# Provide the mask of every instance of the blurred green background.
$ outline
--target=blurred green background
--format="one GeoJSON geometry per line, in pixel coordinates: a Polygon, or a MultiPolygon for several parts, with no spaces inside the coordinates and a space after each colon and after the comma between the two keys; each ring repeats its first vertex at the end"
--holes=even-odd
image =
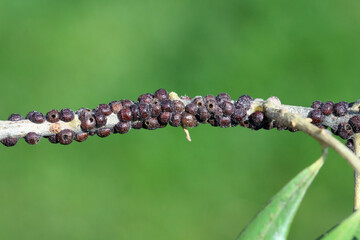
{"type": "MultiPolygon", "coordinates": [[[[138,95],[161,88],[192,96],[228,92],[234,99],[243,94],[264,98],[275,95],[288,104],[309,106],[313,100],[353,101],[359,98],[360,52],[360,3],[355,1],[247,1],[167,1],[163,0],[143,1],[92,1],[0,0],[0,119],[6,119],[12,113],[26,114],[30,109],[45,112],[51,109],[91,107],[123,98],[136,99],[138,95]]],[[[193,142],[187,142],[181,129],[169,127],[155,131],[140,130],[124,135],[113,135],[105,139],[93,137],[83,144],[74,143],[69,146],[51,145],[45,138],[36,146],[27,145],[22,139],[15,148],[0,147],[0,239],[207,239],[233,239],[270,198],[289,180],[319,156],[320,148],[314,140],[302,133],[270,131],[253,131],[239,127],[226,129],[201,126],[191,131],[193,142]]],[[[313,239],[351,213],[353,193],[353,170],[331,150],[329,159],[311,187],[302,204],[292,226],[289,239],[313,239]]]]}

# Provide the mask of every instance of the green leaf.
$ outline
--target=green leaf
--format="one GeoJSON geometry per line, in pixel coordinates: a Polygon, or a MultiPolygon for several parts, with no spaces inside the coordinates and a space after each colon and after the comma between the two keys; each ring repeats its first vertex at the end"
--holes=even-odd
{"type": "Polygon", "coordinates": [[[261,240],[272,240],[274,239],[279,240],[286,239],[289,231],[290,225],[303,198],[308,188],[323,164],[327,153],[327,149],[324,149],[322,155],[319,160],[318,160],[310,166],[302,171],[294,178],[279,192],[274,196],[249,224],[241,233],[237,240],[250,240],[254,239],[261,240]]]}
{"type": "Polygon", "coordinates": [[[324,240],[340,240],[338,239],[345,240],[359,240],[360,238],[360,211],[356,211],[336,227],[323,237],[319,239],[324,240]]]}

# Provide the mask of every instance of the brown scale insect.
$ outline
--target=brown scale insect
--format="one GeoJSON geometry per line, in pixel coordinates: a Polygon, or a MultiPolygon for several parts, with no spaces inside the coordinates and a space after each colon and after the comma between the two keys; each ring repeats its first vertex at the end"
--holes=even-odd
{"type": "Polygon", "coordinates": [[[3,139],[2,138],[1,142],[4,146],[9,147],[15,146],[17,143],[19,139],[15,137],[8,137],[3,139]]]}
{"type": "Polygon", "coordinates": [[[196,115],[198,109],[196,105],[192,103],[190,103],[186,105],[185,110],[186,112],[192,115],[196,115]]]}
{"type": "Polygon", "coordinates": [[[57,137],[58,139],[60,144],[64,145],[68,145],[72,143],[74,139],[75,135],[74,131],[73,131],[69,129],[66,129],[62,130],[59,134],[58,132],[57,137]]]}
{"type": "Polygon", "coordinates": [[[148,93],[147,94],[143,94],[139,96],[138,101],[138,103],[143,103],[148,104],[152,103],[153,99],[154,98],[152,94],[148,93]]]}
{"type": "Polygon", "coordinates": [[[169,96],[168,92],[164,89],[159,89],[155,92],[154,97],[160,100],[161,101],[162,101],[169,98],[169,96]]]}
{"type": "Polygon", "coordinates": [[[197,126],[197,121],[194,115],[193,115],[189,113],[183,113],[182,116],[181,120],[181,124],[183,127],[187,127],[192,128],[197,126]]]}
{"type": "Polygon", "coordinates": [[[159,123],[163,125],[164,125],[168,124],[171,118],[172,114],[171,112],[163,112],[158,118],[159,123]]]}
{"type": "Polygon", "coordinates": [[[66,109],[62,109],[60,112],[60,120],[64,121],[65,122],[69,122],[73,120],[75,116],[73,110],[72,110],[68,108],[64,108],[66,109]]]}
{"type": "Polygon", "coordinates": [[[38,112],[34,112],[30,117],[29,120],[34,123],[41,124],[41,123],[45,122],[45,117],[42,113],[38,112]]]}
{"type": "Polygon", "coordinates": [[[324,119],[324,115],[323,115],[321,110],[319,109],[313,109],[315,110],[310,111],[309,116],[312,120],[312,123],[315,124],[320,124],[322,123],[324,119]]]}
{"type": "Polygon", "coordinates": [[[19,114],[12,114],[8,117],[8,121],[17,121],[24,120],[24,118],[19,114]]]}
{"type": "Polygon", "coordinates": [[[130,121],[132,120],[132,113],[130,109],[128,108],[127,108],[120,110],[120,112],[118,114],[118,119],[121,121],[125,121],[123,122],[130,121]]]}
{"type": "Polygon", "coordinates": [[[230,102],[228,101],[224,101],[221,105],[224,115],[227,115],[228,116],[233,114],[235,109],[234,105],[230,102]]]}
{"type": "Polygon", "coordinates": [[[89,135],[89,133],[85,132],[79,132],[81,133],[77,133],[75,136],[74,140],[78,142],[82,142],[86,141],[89,135]]]}
{"type": "Polygon", "coordinates": [[[112,113],[112,111],[109,105],[107,104],[99,104],[99,106],[97,108],[97,112],[101,112],[103,115],[108,116],[112,113]]]}
{"type": "Polygon", "coordinates": [[[182,115],[179,113],[174,113],[171,118],[169,124],[174,127],[179,127],[181,123],[181,121],[182,115]]]}
{"type": "Polygon", "coordinates": [[[102,138],[109,136],[111,133],[111,129],[107,128],[102,128],[97,130],[97,135],[102,138]]]}
{"type": "Polygon", "coordinates": [[[203,98],[201,97],[195,97],[192,102],[197,108],[200,108],[204,106],[205,104],[205,102],[203,98]]]}
{"type": "Polygon", "coordinates": [[[49,122],[54,123],[59,121],[60,119],[60,112],[58,110],[54,109],[52,110],[48,112],[47,112],[46,116],[46,120],[49,122]]]}
{"type": "Polygon", "coordinates": [[[247,95],[241,95],[243,96],[239,97],[235,104],[235,108],[238,108],[238,106],[242,105],[247,112],[251,107],[251,102],[253,101],[252,97],[251,97],[247,95]]]}
{"type": "Polygon", "coordinates": [[[34,132],[29,132],[25,137],[25,141],[29,144],[31,145],[35,145],[39,143],[41,139],[41,135],[38,134],[34,132]]]}
{"type": "Polygon", "coordinates": [[[161,108],[163,112],[172,112],[174,107],[173,106],[173,102],[171,100],[167,99],[161,102],[161,108]]]}
{"type": "Polygon", "coordinates": [[[230,103],[231,99],[231,98],[229,94],[225,93],[219,93],[216,97],[216,101],[220,104],[225,101],[229,101],[230,103]]]}
{"type": "Polygon", "coordinates": [[[211,99],[205,102],[207,103],[205,105],[209,113],[213,113],[215,112],[217,108],[217,104],[215,100],[211,99]]]}
{"type": "Polygon", "coordinates": [[[94,117],[91,113],[85,112],[83,112],[80,116],[81,126],[82,130],[87,131],[89,131],[95,128],[96,124],[96,121],[94,117]]]}
{"type": "Polygon", "coordinates": [[[116,114],[122,109],[123,109],[123,107],[121,103],[122,102],[117,101],[113,101],[109,103],[110,108],[113,113],[116,114]]]}
{"type": "Polygon", "coordinates": [[[51,143],[55,144],[59,143],[59,140],[56,134],[48,136],[48,141],[51,143]]]}
{"type": "Polygon", "coordinates": [[[173,102],[174,108],[173,106],[173,111],[176,113],[183,113],[185,110],[185,106],[183,102],[179,100],[174,100],[173,102]]]}
{"type": "Polygon", "coordinates": [[[338,102],[340,103],[336,103],[333,107],[333,113],[334,115],[340,117],[338,116],[343,116],[347,114],[348,110],[348,104],[345,102],[338,102]]]}
{"type": "Polygon", "coordinates": [[[107,122],[107,118],[106,117],[103,113],[99,111],[100,112],[96,112],[94,115],[95,120],[96,124],[96,127],[100,127],[105,126],[107,122]]]}
{"type": "Polygon", "coordinates": [[[151,116],[153,117],[157,117],[161,114],[162,110],[161,104],[159,103],[152,103],[154,104],[150,104],[151,116]]]}
{"type": "Polygon", "coordinates": [[[120,101],[124,109],[125,108],[130,108],[134,103],[130,100],[126,99],[124,99],[120,101]]]}
{"type": "Polygon", "coordinates": [[[114,127],[114,131],[117,133],[124,134],[129,132],[131,128],[131,124],[128,122],[118,122],[114,127]]]}
{"type": "Polygon", "coordinates": [[[149,104],[140,103],[139,105],[139,109],[140,117],[143,121],[144,120],[150,117],[151,115],[149,104]]]}
{"type": "Polygon", "coordinates": [[[146,119],[144,123],[145,128],[149,130],[154,130],[160,127],[160,124],[157,118],[152,117],[147,119],[146,119]]]}

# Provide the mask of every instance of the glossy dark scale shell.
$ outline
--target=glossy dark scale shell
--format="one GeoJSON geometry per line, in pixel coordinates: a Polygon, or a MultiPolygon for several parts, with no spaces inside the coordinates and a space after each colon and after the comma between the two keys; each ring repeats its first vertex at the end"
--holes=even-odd
{"type": "Polygon", "coordinates": [[[28,144],[33,145],[35,145],[39,143],[41,139],[41,136],[38,134],[34,132],[30,132],[25,136],[25,140],[28,144]]]}
{"type": "Polygon", "coordinates": [[[322,123],[324,119],[324,115],[323,115],[321,110],[319,109],[315,109],[313,110],[309,113],[309,117],[312,119],[312,123],[314,124],[318,124],[322,123]]]}
{"type": "Polygon", "coordinates": [[[235,108],[237,108],[241,105],[246,111],[250,109],[251,107],[251,103],[253,100],[250,96],[246,95],[241,95],[243,96],[239,97],[235,104],[235,108]]]}
{"type": "Polygon", "coordinates": [[[131,127],[131,126],[129,122],[118,122],[114,127],[114,131],[117,133],[124,134],[129,132],[131,127]]]}
{"type": "Polygon", "coordinates": [[[59,134],[58,132],[57,137],[58,139],[60,144],[64,145],[68,145],[72,143],[74,139],[75,135],[74,131],[73,131],[69,129],[66,129],[62,130],[59,134]]]}
{"type": "Polygon", "coordinates": [[[9,137],[2,139],[1,142],[4,146],[9,147],[15,146],[17,144],[18,140],[18,138],[12,137],[9,137]]]}
{"type": "Polygon", "coordinates": [[[336,103],[333,107],[333,113],[334,115],[339,117],[342,116],[346,115],[348,111],[348,107],[346,103],[344,102],[338,102],[340,103],[336,103]]]}
{"type": "Polygon", "coordinates": [[[60,112],[58,110],[54,109],[52,110],[48,112],[47,112],[46,116],[46,120],[49,122],[54,123],[59,121],[60,119],[60,112]]]}
{"type": "Polygon", "coordinates": [[[8,121],[17,121],[24,120],[24,118],[19,114],[12,114],[8,117],[8,121]]]}
{"type": "Polygon", "coordinates": [[[73,110],[66,108],[64,110],[63,108],[60,112],[60,120],[64,121],[65,122],[69,122],[73,120],[75,116],[74,112],[73,111],[73,110]]]}

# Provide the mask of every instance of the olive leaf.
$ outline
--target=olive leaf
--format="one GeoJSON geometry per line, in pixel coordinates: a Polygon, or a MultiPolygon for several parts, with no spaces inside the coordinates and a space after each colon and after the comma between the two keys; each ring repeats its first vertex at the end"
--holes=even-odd
{"type": "Polygon", "coordinates": [[[339,240],[337,239],[346,240],[359,240],[360,238],[360,211],[356,211],[346,219],[339,224],[339,225],[332,229],[327,233],[323,236],[317,239],[326,240],[339,240]]]}
{"type": "Polygon", "coordinates": [[[324,163],[327,153],[327,149],[324,149],[320,158],[310,166],[301,172],[281,189],[254,218],[239,235],[238,240],[249,240],[253,239],[262,240],[271,240],[275,239],[277,240],[286,239],[290,228],[291,223],[302,200],[308,188],[324,163]]]}

